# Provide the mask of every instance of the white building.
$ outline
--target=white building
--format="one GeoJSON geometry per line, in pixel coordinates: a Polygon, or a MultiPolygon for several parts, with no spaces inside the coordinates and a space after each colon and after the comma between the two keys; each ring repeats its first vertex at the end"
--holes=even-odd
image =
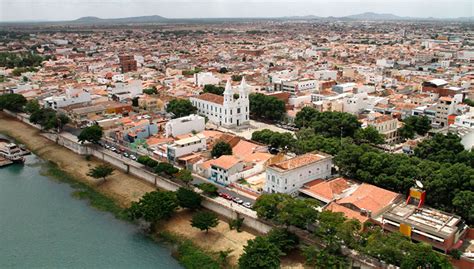
{"type": "Polygon", "coordinates": [[[455,120],[454,125],[461,127],[464,127],[469,128],[474,130],[474,109],[470,108],[472,109],[467,113],[459,116],[456,116],[455,120]]]}
{"type": "Polygon", "coordinates": [[[167,156],[168,160],[173,161],[182,156],[195,152],[199,151],[206,150],[206,137],[202,134],[196,134],[194,136],[178,140],[176,140],[173,144],[167,145],[167,156]]]}
{"type": "Polygon", "coordinates": [[[141,80],[133,80],[128,83],[120,82],[114,83],[116,84],[112,87],[107,88],[109,94],[117,96],[120,96],[119,100],[120,99],[130,98],[131,99],[143,93],[143,89],[142,82],[141,80]]]}
{"type": "Polygon", "coordinates": [[[306,183],[315,179],[322,178],[327,178],[331,176],[332,156],[322,153],[316,152],[318,153],[309,153],[302,155],[283,161],[269,165],[266,170],[267,177],[265,182],[264,191],[268,193],[284,193],[294,195],[298,195],[298,189],[300,188],[306,183]]]}
{"type": "Polygon", "coordinates": [[[170,120],[166,123],[165,128],[165,136],[167,137],[171,136],[175,137],[181,135],[193,132],[193,131],[197,133],[202,132],[205,128],[205,118],[198,115],[191,115],[187,116],[170,120]]]}
{"type": "Polygon", "coordinates": [[[222,184],[227,185],[238,180],[240,175],[239,173],[244,169],[244,163],[240,160],[232,155],[223,155],[218,158],[212,162],[211,167],[211,179],[217,182],[222,184]]]}
{"type": "Polygon", "coordinates": [[[285,81],[281,82],[281,90],[284,91],[294,94],[301,92],[308,91],[314,91],[318,89],[318,82],[315,80],[311,80],[307,79],[309,80],[303,80],[285,81]]]}
{"type": "Polygon", "coordinates": [[[354,83],[344,83],[342,84],[335,85],[332,87],[332,91],[336,92],[341,94],[342,93],[352,92],[356,86],[356,84],[354,83]]]}
{"type": "Polygon", "coordinates": [[[216,77],[210,72],[204,72],[202,73],[198,73],[194,74],[194,84],[200,87],[208,84],[215,85],[220,83],[220,79],[216,77]]]}
{"type": "Polygon", "coordinates": [[[238,88],[238,92],[233,91],[230,81],[227,82],[223,96],[210,93],[207,93],[189,98],[192,103],[197,109],[199,114],[208,118],[209,121],[217,125],[230,128],[249,124],[249,106],[248,87],[243,77],[241,84],[238,88]]]}
{"type": "Polygon", "coordinates": [[[55,110],[67,106],[77,104],[90,103],[91,101],[91,97],[90,93],[84,90],[80,90],[71,88],[67,88],[69,89],[66,89],[65,94],[60,96],[54,96],[48,97],[44,99],[44,104],[46,108],[51,108],[55,110]]]}

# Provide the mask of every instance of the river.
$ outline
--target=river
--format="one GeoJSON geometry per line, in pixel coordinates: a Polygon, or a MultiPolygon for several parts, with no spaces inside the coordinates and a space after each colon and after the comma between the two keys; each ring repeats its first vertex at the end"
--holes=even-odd
{"type": "Polygon", "coordinates": [[[16,164],[0,169],[0,268],[158,268],[183,268],[171,256],[168,248],[153,241],[142,234],[135,225],[116,219],[112,214],[99,211],[91,207],[84,201],[76,199],[70,195],[74,191],[67,183],[62,183],[40,174],[41,169],[46,164],[40,159],[35,156],[28,156],[25,165],[16,164]]]}

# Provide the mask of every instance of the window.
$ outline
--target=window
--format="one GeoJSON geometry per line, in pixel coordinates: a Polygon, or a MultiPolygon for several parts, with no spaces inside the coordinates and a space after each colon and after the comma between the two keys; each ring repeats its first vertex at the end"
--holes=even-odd
{"type": "Polygon", "coordinates": [[[237,113],[239,114],[241,110],[240,108],[237,108],[237,113]]]}

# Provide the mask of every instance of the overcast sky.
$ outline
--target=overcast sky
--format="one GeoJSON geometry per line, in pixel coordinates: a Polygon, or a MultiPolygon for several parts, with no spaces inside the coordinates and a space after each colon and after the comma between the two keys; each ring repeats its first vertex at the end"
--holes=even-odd
{"type": "Polygon", "coordinates": [[[303,15],[332,16],[343,16],[366,12],[391,13],[401,16],[451,18],[455,17],[474,16],[474,0],[0,0],[0,21],[49,20],[70,20],[85,16],[95,16],[103,18],[111,18],[152,15],[159,15],[170,18],[199,18],[222,17],[269,17],[303,15]]]}

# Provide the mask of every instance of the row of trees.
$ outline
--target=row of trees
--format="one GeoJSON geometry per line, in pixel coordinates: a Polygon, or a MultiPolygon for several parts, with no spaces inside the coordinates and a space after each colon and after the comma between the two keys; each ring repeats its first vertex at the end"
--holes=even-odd
{"type": "MultiPolygon", "coordinates": [[[[410,239],[398,233],[385,233],[377,226],[368,225],[363,230],[360,222],[354,219],[348,220],[339,212],[324,211],[318,212],[313,201],[293,198],[284,194],[264,194],[258,198],[254,206],[259,218],[267,219],[285,227],[289,225],[305,228],[310,224],[314,224],[314,236],[325,247],[319,248],[312,246],[302,248],[308,266],[319,268],[342,268],[347,266],[347,261],[341,253],[341,247],[346,246],[402,268],[411,268],[424,267],[430,265],[434,268],[451,268],[448,260],[431,249],[429,245],[412,243],[410,239]],[[424,254],[420,258],[420,253],[424,254]]],[[[271,240],[263,238],[249,242],[239,262],[240,268],[256,268],[251,264],[264,263],[270,266],[261,268],[278,268],[280,254],[275,249],[281,250],[286,246],[293,248],[298,244],[291,240],[287,232],[287,236],[277,236],[278,240],[271,245],[271,240]],[[255,251],[255,244],[260,251],[258,255],[252,255],[255,251]]]]}
{"type": "MultiPolygon", "coordinates": [[[[150,223],[151,227],[158,222],[170,218],[179,207],[195,211],[201,209],[201,205],[202,199],[201,195],[188,188],[181,187],[176,192],[166,191],[155,191],[147,193],[137,202],[133,202],[126,212],[132,220],[140,219],[150,223]]],[[[212,228],[218,226],[219,220],[215,213],[207,211],[197,211],[193,216],[191,222],[191,226],[207,232],[212,228]]]]}
{"type": "Polygon", "coordinates": [[[358,121],[357,117],[351,114],[342,112],[320,112],[313,108],[309,107],[306,107],[296,114],[295,123],[298,128],[312,128],[318,134],[322,135],[326,137],[348,137],[346,136],[354,137],[355,132],[361,127],[361,123],[358,121]]]}
{"type": "Polygon", "coordinates": [[[33,67],[40,66],[43,61],[47,59],[35,53],[19,53],[5,52],[1,52],[0,55],[0,67],[13,68],[29,67],[33,67]]]}
{"type": "Polygon", "coordinates": [[[217,86],[210,84],[206,84],[204,87],[202,92],[201,93],[201,94],[206,93],[212,93],[217,95],[221,95],[222,96],[225,90],[225,88],[221,86],[217,86]]]}
{"type": "Polygon", "coordinates": [[[264,120],[275,121],[279,121],[283,120],[286,112],[285,105],[284,101],[280,100],[276,97],[264,95],[259,93],[253,93],[249,95],[250,113],[253,118],[264,120]]]}
{"type": "Polygon", "coordinates": [[[24,111],[30,114],[29,122],[36,124],[41,126],[43,130],[57,129],[59,132],[67,123],[71,122],[69,118],[66,114],[60,113],[52,109],[48,108],[41,108],[39,104],[36,100],[31,100],[24,106],[24,111]]]}

